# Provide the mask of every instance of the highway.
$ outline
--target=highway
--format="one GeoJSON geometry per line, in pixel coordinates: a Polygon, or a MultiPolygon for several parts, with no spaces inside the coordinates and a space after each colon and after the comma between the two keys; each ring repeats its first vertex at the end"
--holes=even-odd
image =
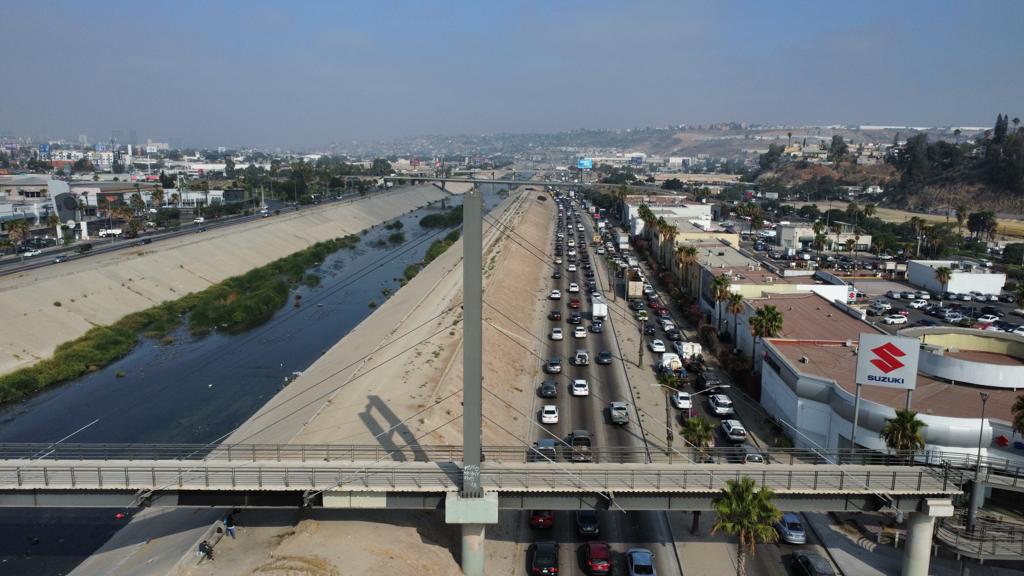
{"type": "MultiPolygon", "coordinates": [[[[549,278],[556,269],[563,275],[560,279],[551,279],[550,289],[559,289],[562,295],[561,300],[549,300],[551,310],[562,311],[562,320],[549,322],[548,330],[542,337],[547,339],[548,356],[562,358],[563,373],[543,377],[558,382],[558,398],[537,400],[536,422],[540,422],[539,409],[544,404],[556,404],[559,410],[559,423],[533,427],[532,442],[544,437],[566,440],[574,430],[588,430],[595,448],[614,447],[645,448],[645,441],[622,361],[611,318],[607,319],[601,333],[592,332],[591,306],[586,287],[587,277],[582,267],[593,231],[590,220],[582,210],[576,209],[585,228],[581,235],[565,199],[565,222],[555,230],[565,235],[561,241],[563,265],[554,265],[556,237],[547,248],[550,265],[541,268],[549,278]],[[630,406],[630,423],[622,426],[610,424],[607,406],[610,401],[626,401],[630,406]],[[578,339],[573,336],[575,326],[567,321],[574,310],[580,312],[587,336],[578,339]],[[587,379],[590,394],[585,397],[573,397],[570,389],[572,380],[587,379]],[[587,349],[591,360],[589,366],[574,366],[570,360],[578,348],[587,349]],[[615,359],[611,365],[598,365],[594,359],[601,350],[611,352],[615,359]],[[569,239],[579,255],[574,273],[569,271],[569,239]],[[562,341],[550,340],[550,330],[560,326],[565,334],[562,341]],[[574,297],[580,300],[580,309],[569,308],[568,301],[574,297]],[[579,285],[579,293],[568,293],[570,283],[579,285]]],[[[614,552],[613,560],[622,567],[625,551],[633,546],[650,548],[655,554],[659,574],[683,574],[677,563],[667,520],[663,512],[624,512],[613,508],[598,512],[600,534],[592,538],[609,542],[614,552]]],[[[560,566],[566,575],[585,574],[578,551],[587,538],[577,533],[575,512],[557,511],[553,527],[544,529],[529,528],[534,541],[553,540],[559,543],[560,566]]],[[[599,288],[605,291],[608,275],[602,259],[594,255],[590,259],[599,288]]],[[[574,464],[565,462],[570,469],[574,464]]]]}

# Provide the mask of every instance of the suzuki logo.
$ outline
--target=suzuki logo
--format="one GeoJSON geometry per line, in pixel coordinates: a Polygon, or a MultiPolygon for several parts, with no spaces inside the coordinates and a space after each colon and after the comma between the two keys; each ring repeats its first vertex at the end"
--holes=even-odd
{"type": "Polygon", "coordinates": [[[890,342],[871,350],[878,358],[870,359],[870,363],[886,374],[903,367],[905,365],[896,358],[905,356],[905,353],[892,343],[890,342]]]}

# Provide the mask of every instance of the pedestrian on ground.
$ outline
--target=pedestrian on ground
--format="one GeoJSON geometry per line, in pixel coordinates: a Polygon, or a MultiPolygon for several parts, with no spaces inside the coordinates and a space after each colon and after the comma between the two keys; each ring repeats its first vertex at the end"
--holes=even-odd
{"type": "Polygon", "coordinates": [[[213,548],[207,540],[203,540],[199,545],[198,549],[201,556],[212,561],[214,560],[213,552],[213,548]]]}
{"type": "Polygon", "coordinates": [[[235,519],[233,513],[229,513],[224,519],[223,521],[227,534],[233,539],[237,538],[236,537],[235,519]]]}

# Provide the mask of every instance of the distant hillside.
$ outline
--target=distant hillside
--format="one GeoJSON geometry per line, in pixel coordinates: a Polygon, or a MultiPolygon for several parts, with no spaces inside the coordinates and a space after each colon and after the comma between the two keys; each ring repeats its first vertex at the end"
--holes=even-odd
{"type": "Polygon", "coordinates": [[[893,183],[897,173],[893,166],[882,163],[865,166],[847,163],[840,166],[817,164],[805,162],[791,162],[774,169],[765,171],[758,175],[758,182],[774,181],[789,188],[799,187],[810,183],[816,180],[831,179],[836,185],[843,186],[887,185],[893,183]]]}

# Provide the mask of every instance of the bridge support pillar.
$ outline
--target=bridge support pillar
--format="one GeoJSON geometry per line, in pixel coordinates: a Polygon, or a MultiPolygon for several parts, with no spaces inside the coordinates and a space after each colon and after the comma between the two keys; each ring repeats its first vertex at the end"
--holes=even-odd
{"type": "Polygon", "coordinates": [[[498,523],[498,495],[494,492],[485,492],[481,498],[464,497],[457,493],[447,493],[445,505],[445,520],[447,524],[462,524],[461,561],[463,572],[466,576],[485,576],[485,525],[498,523]]]}
{"type": "Polygon", "coordinates": [[[954,515],[954,509],[951,501],[943,499],[929,499],[924,502],[921,510],[910,514],[908,520],[908,537],[902,561],[901,576],[928,576],[934,529],[935,517],[948,517],[954,515]]]}

